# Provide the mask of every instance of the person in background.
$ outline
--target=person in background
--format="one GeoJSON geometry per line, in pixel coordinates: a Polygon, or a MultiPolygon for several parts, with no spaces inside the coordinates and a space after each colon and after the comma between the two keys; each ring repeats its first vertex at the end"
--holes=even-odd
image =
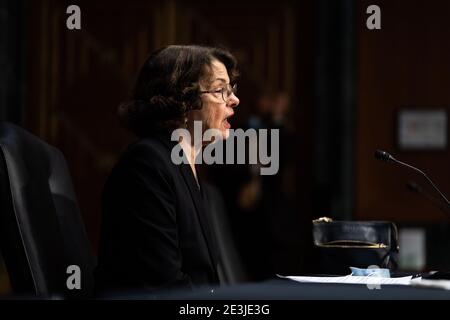
{"type": "Polygon", "coordinates": [[[291,148],[295,147],[295,138],[289,125],[288,116],[290,109],[290,99],[288,94],[282,91],[274,92],[264,90],[257,100],[256,111],[248,118],[247,126],[256,130],[263,129],[276,129],[280,131],[280,168],[278,174],[271,176],[260,176],[260,164],[246,165],[246,172],[241,174],[247,178],[239,185],[236,198],[237,206],[236,216],[240,224],[240,233],[241,253],[249,272],[255,280],[263,280],[273,278],[276,273],[285,274],[289,272],[295,273],[295,268],[300,264],[300,251],[293,253],[300,240],[296,227],[300,224],[295,203],[295,164],[294,153],[291,148]]]}

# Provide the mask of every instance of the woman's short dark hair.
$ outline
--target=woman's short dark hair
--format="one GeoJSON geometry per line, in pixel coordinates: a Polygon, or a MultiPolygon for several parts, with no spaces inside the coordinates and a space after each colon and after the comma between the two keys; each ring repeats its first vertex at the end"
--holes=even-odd
{"type": "Polygon", "coordinates": [[[168,131],[182,127],[185,121],[185,116],[188,111],[201,108],[199,80],[206,75],[207,71],[213,60],[217,60],[223,63],[227,70],[232,84],[238,76],[236,59],[230,52],[224,49],[192,45],[172,45],[157,50],[150,55],[141,68],[135,84],[131,99],[120,106],[118,112],[122,122],[138,136],[142,137],[157,131],[168,131]]]}

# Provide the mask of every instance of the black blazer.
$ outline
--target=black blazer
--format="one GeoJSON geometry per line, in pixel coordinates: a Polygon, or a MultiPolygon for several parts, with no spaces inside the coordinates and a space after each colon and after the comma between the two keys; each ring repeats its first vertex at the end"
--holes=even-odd
{"type": "Polygon", "coordinates": [[[96,290],[114,290],[127,288],[140,289],[180,286],[193,287],[218,283],[217,264],[218,259],[215,240],[212,234],[208,214],[205,210],[203,188],[198,186],[189,164],[174,165],[171,159],[171,151],[176,142],[172,142],[169,135],[158,134],[141,140],[129,146],[113,170],[106,183],[103,193],[103,206],[101,231],[96,279],[96,290]]]}

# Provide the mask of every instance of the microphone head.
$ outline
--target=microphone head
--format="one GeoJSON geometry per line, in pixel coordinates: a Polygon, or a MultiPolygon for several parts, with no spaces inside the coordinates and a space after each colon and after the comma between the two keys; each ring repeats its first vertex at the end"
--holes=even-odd
{"type": "Polygon", "coordinates": [[[394,159],[390,154],[384,151],[380,150],[376,150],[374,154],[375,158],[381,161],[390,162],[388,161],[393,161],[394,159]]]}

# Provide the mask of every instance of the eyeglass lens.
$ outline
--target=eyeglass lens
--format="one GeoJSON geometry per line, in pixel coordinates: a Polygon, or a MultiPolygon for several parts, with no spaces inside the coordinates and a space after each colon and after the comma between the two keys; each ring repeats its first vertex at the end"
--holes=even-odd
{"type": "Polygon", "coordinates": [[[228,85],[227,88],[222,91],[222,97],[225,102],[226,102],[233,92],[233,94],[236,94],[237,92],[237,85],[235,84],[232,86],[228,85]]]}

